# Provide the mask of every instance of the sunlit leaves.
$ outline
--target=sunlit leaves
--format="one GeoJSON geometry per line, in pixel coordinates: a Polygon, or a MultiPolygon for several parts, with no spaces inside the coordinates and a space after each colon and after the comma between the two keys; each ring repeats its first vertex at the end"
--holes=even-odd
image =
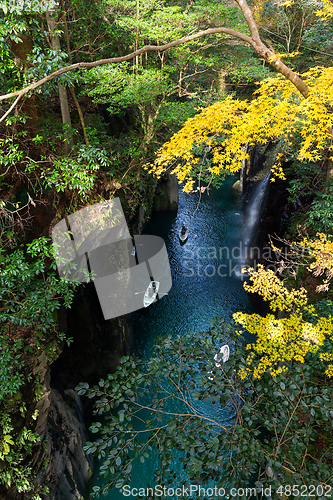
{"type": "Polygon", "coordinates": [[[333,16],[333,7],[330,1],[328,0],[322,0],[322,8],[316,11],[317,16],[325,18],[332,18],[333,16]]]}
{"type": "Polygon", "coordinates": [[[47,187],[55,187],[57,192],[62,192],[67,189],[76,190],[82,199],[87,198],[89,191],[93,188],[96,177],[96,172],[101,167],[107,167],[110,161],[106,152],[104,149],[93,147],[88,148],[82,145],[77,153],[75,157],[65,157],[56,159],[53,163],[52,168],[43,171],[41,176],[47,187]]]}
{"type": "Polygon", "coordinates": [[[306,355],[311,352],[313,353],[317,352],[318,348],[323,345],[325,340],[332,335],[333,329],[333,324],[331,319],[322,318],[318,320],[317,325],[304,321],[300,315],[291,314],[288,318],[276,319],[273,315],[269,314],[264,317],[254,314],[250,315],[241,313],[236,313],[233,318],[257,338],[256,342],[250,346],[251,350],[247,358],[247,367],[241,370],[240,375],[244,377],[253,371],[254,378],[261,378],[265,373],[269,373],[274,377],[288,370],[288,363],[292,361],[304,364],[306,355]],[[256,355],[260,355],[259,362],[253,365],[256,355]]]}
{"type": "Polygon", "coordinates": [[[298,290],[294,289],[289,290],[271,269],[266,270],[262,264],[259,264],[255,270],[252,268],[248,269],[250,276],[249,280],[251,284],[245,283],[244,286],[245,290],[253,293],[257,293],[262,296],[264,300],[269,302],[270,308],[274,311],[299,312],[303,306],[304,307],[307,302],[307,292],[303,287],[298,290]]]}
{"type": "MultiPolygon", "coordinates": [[[[32,470],[32,466],[28,466],[25,462],[27,455],[31,453],[33,445],[40,441],[40,436],[25,426],[18,432],[15,428],[17,425],[14,418],[9,414],[7,406],[7,411],[2,411],[0,417],[0,458],[2,465],[0,471],[0,484],[8,488],[15,486],[19,493],[26,493],[33,490],[35,475],[32,470]]],[[[22,406],[22,416],[25,416],[24,404],[22,406]]]]}
{"type": "Polygon", "coordinates": [[[7,169],[9,166],[14,165],[22,159],[24,153],[20,149],[19,144],[13,142],[13,139],[10,137],[6,138],[0,138],[0,165],[7,169]]]}
{"type": "Polygon", "coordinates": [[[299,246],[306,249],[314,260],[309,264],[309,269],[316,277],[319,276],[325,275],[325,279],[323,284],[317,286],[317,291],[320,292],[327,291],[329,287],[329,283],[333,276],[333,243],[330,237],[322,233],[317,233],[317,239],[311,240],[305,237],[299,244],[299,246]]]}
{"type": "MultiPolygon", "coordinates": [[[[277,276],[270,270],[265,270],[263,266],[259,264],[257,270],[249,269],[250,283],[243,285],[248,292],[260,294],[264,300],[268,302],[272,311],[279,312],[280,317],[268,314],[264,317],[257,314],[247,314],[240,312],[234,314],[235,321],[243,326],[248,331],[256,336],[256,342],[248,347],[251,352],[247,355],[246,364],[240,371],[240,375],[243,379],[251,372],[255,378],[261,378],[265,373],[269,373],[274,377],[288,370],[289,363],[293,361],[303,364],[308,353],[316,353],[320,347],[325,346],[325,342],[332,338],[333,330],[333,320],[332,316],[317,318],[315,324],[304,319],[304,313],[313,309],[307,307],[307,294],[305,288],[295,289],[291,287],[290,291],[277,276]]],[[[311,265],[309,270],[318,269],[319,264],[327,266],[327,262],[324,263],[320,261],[311,265]]],[[[330,377],[331,371],[330,365],[326,370],[326,375],[330,377]]],[[[320,241],[316,244],[312,242],[315,248],[320,247],[320,241]]],[[[319,254],[317,259],[321,259],[319,254]]],[[[322,361],[327,358],[321,358],[322,361]]]]}
{"type": "Polygon", "coordinates": [[[91,86],[87,86],[86,92],[93,97],[96,102],[108,102],[109,106],[113,113],[120,112],[122,108],[135,104],[139,104],[151,101],[168,89],[168,84],[166,80],[166,75],[162,75],[157,69],[141,69],[139,75],[133,74],[130,70],[129,62],[128,63],[116,64],[95,68],[89,71],[84,77],[84,81],[91,86]]]}
{"type": "MultiPolygon", "coordinates": [[[[210,146],[214,164],[208,170],[213,175],[218,175],[222,168],[234,172],[241,168],[242,160],[246,155],[242,151],[242,145],[260,143],[264,144],[270,141],[283,141],[287,144],[293,142],[295,134],[300,137],[300,144],[297,153],[298,158],[303,161],[317,161],[323,157],[329,142],[329,131],[332,121],[331,109],[333,97],[332,91],[333,75],[333,68],[314,68],[304,76],[311,92],[306,100],[296,90],[292,83],[282,77],[270,78],[262,82],[255,98],[251,102],[241,101],[228,97],[224,101],[214,104],[186,122],[185,126],[160,149],[151,172],[159,176],[168,168],[177,175],[179,182],[188,181],[184,190],[190,190],[193,185],[193,168],[199,160],[192,152],[195,146],[210,146]]],[[[275,168],[279,176],[283,175],[278,164],[275,168]]]]}

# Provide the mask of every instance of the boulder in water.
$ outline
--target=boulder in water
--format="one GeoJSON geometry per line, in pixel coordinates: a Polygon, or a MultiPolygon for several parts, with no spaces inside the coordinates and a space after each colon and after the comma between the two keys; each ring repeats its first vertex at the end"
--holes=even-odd
{"type": "Polygon", "coordinates": [[[233,189],[240,193],[241,191],[241,187],[240,180],[238,180],[232,185],[232,189],[233,189]]]}

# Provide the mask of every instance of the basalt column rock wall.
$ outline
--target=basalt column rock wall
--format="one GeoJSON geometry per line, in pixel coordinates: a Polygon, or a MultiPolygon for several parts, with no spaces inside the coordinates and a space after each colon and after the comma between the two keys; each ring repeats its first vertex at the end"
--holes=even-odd
{"type": "Polygon", "coordinates": [[[108,373],[113,372],[119,364],[121,357],[132,353],[132,336],[129,316],[123,316],[108,320],[104,319],[95,288],[93,283],[80,285],[72,305],[71,309],[67,310],[67,322],[68,336],[73,338],[70,346],[64,345],[63,352],[51,366],[51,385],[60,391],[73,388],[80,382],[97,383],[100,377],[104,377],[108,373]]]}
{"type": "Polygon", "coordinates": [[[174,175],[167,174],[163,178],[159,180],[155,193],[153,204],[153,211],[163,211],[167,210],[170,211],[177,210],[178,206],[178,191],[179,187],[177,179],[174,175]]]}
{"type": "Polygon", "coordinates": [[[41,445],[35,447],[34,460],[34,466],[37,473],[36,481],[48,486],[49,492],[44,498],[48,500],[75,500],[89,497],[86,487],[86,483],[92,472],[92,458],[85,454],[83,447],[87,439],[87,433],[84,424],[82,406],[79,396],[73,389],[65,390],[62,395],[50,385],[50,366],[47,358],[43,352],[37,359],[34,370],[35,376],[38,372],[42,387],[42,395],[37,403],[38,417],[35,430],[41,437],[41,445]]]}
{"type": "Polygon", "coordinates": [[[132,354],[132,339],[131,328],[128,315],[109,320],[104,320],[93,282],[78,287],[72,307],[62,314],[60,329],[73,339],[70,345],[64,344],[62,352],[56,361],[51,365],[50,370],[44,370],[43,381],[44,379],[43,397],[39,404],[41,418],[38,424],[38,432],[46,437],[47,446],[46,455],[49,461],[47,482],[50,490],[48,500],[76,500],[89,497],[85,484],[92,472],[93,462],[85,454],[83,447],[87,439],[87,432],[84,421],[85,415],[81,399],[74,390],[77,384],[84,381],[94,385],[101,378],[114,371],[118,365],[122,356],[132,354]]]}

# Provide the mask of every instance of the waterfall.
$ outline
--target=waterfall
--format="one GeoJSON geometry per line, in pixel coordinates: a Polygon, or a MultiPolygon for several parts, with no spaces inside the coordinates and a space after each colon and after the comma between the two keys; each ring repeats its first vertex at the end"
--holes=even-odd
{"type": "Polygon", "coordinates": [[[244,247],[241,254],[241,268],[245,266],[248,260],[252,260],[254,257],[252,245],[255,241],[255,237],[263,204],[269,183],[270,175],[270,170],[263,180],[259,181],[256,185],[248,206],[246,210],[246,214],[244,218],[244,226],[245,224],[243,242],[244,247]]]}

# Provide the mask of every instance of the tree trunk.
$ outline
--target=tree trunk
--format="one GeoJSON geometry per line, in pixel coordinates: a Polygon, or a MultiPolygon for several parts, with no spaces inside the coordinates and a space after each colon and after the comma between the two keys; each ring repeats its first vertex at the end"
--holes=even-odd
{"type": "Polygon", "coordinates": [[[238,34],[238,37],[248,42],[256,51],[256,52],[268,62],[280,73],[287,79],[292,82],[300,93],[306,98],[309,96],[309,90],[305,82],[293,71],[280,60],[261,40],[257,26],[251,10],[246,0],[235,0],[243,14],[251,33],[251,37],[244,36],[243,34],[238,34]]]}
{"type": "Polygon", "coordinates": [[[221,69],[218,74],[218,87],[219,91],[221,94],[225,94],[227,92],[226,77],[226,71],[223,69],[221,69]]]}
{"type": "Polygon", "coordinates": [[[74,87],[70,87],[69,89],[72,97],[77,109],[79,116],[80,121],[83,131],[84,139],[87,147],[90,147],[86,128],[83,114],[82,109],[76,96],[74,87]]]}
{"type": "MultiPolygon", "coordinates": [[[[17,66],[22,66],[22,70],[23,74],[32,64],[28,60],[28,55],[32,52],[33,46],[33,42],[31,37],[26,35],[23,32],[20,36],[21,42],[11,42],[11,49],[15,57],[14,61],[17,66]]],[[[27,116],[27,120],[24,127],[28,128],[35,127],[39,120],[40,115],[38,105],[38,98],[36,94],[32,94],[31,96],[25,98],[21,110],[23,115],[27,116]]]]}
{"type": "MultiPolygon", "coordinates": [[[[69,107],[67,91],[64,85],[59,84],[59,95],[63,125],[65,126],[65,137],[64,148],[65,154],[69,154],[72,147],[74,143],[73,140],[73,136],[71,130],[70,131],[71,125],[70,112],[69,107]]],[[[47,11],[46,15],[49,33],[50,33],[50,43],[51,47],[60,50],[60,40],[58,34],[54,32],[56,28],[55,11],[47,11]]]]}
{"type": "Polygon", "coordinates": [[[331,158],[330,160],[329,158],[328,163],[326,178],[326,182],[331,185],[333,184],[333,162],[331,158]]]}
{"type": "MultiPolygon", "coordinates": [[[[83,113],[80,105],[75,93],[75,87],[70,87],[69,89],[73,100],[77,109],[79,116],[80,121],[83,131],[85,142],[87,147],[90,147],[86,128],[83,113]]],[[[64,32],[67,49],[68,54],[70,62],[72,62],[72,60],[70,44],[68,28],[64,0],[61,0],[61,4],[63,12],[64,28],[64,32]]]]}

